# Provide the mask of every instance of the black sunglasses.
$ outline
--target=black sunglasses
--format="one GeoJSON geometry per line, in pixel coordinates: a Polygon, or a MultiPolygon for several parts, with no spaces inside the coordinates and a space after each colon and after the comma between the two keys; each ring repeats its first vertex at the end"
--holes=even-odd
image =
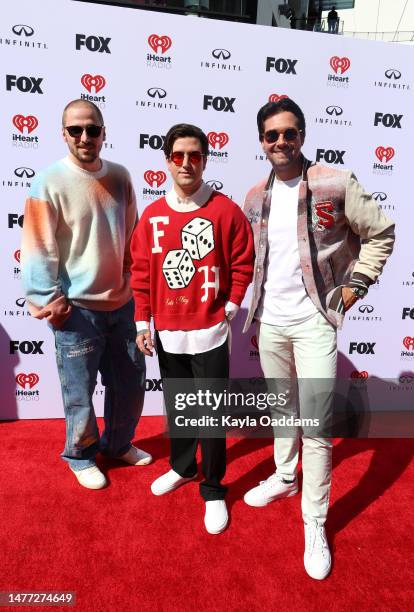
{"type": "Polygon", "coordinates": [[[302,131],[295,128],[287,128],[285,131],[271,130],[268,131],[263,134],[263,137],[266,143],[270,144],[274,143],[278,141],[281,134],[286,142],[293,142],[299,135],[302,131]]]}
{"type": "Polygon", "coordinates": [[[84,127],[76,125],[70,126],[65,126],[64,129],[66,129],[71,137],[76,138],[81,136],[84,130],[89,138],[98,138],[101,134],[102,130],[104,126],[100,126],[91,124],[84,127]]]}

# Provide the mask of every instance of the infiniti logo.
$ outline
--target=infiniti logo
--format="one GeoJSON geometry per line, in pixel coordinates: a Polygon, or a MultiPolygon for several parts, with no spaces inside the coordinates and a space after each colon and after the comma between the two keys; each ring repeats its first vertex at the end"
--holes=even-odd
{"type": "Polygon", "coordinates": [[[374,200],[382,202],[385,201],[387,198],[387,194],[383,192],[374,192],[371,194],[374,200]]]}
{"type": "Polygon", "coordinates": [[[18,177],[20,178],[24,177],[31,178],[35,175],[35,171],[32,169],[28,167],[19,167],[14,170],[14,174],[18,177]]]}
{"type": "Polygon", "coordinates": [[[231,57],[231,53],[228,50],[224,49],[216,49],[212,51],[212,53],[213,57],[217,59],[222,59],[226,60],[230,58],[231,57]]]}
{"type": "Polygon", "coordinates": [[[15,303],[16,303],[16,305],[22,308],[24,307],[26,302],[26,298],[18,298],[15,303]]]}
{"type": "Polygon", "coordinates": [[[408,375],[401,375],[399,378],[399,382],[404,384],[405,383],[412,383],[414,380],[414,376],[408,375]]]}
{"type": "Polygon", "coordinates": [[[386,78],[391,79],[397,80],[401,78],[401,72],[395,69],[389,69],[385,71],[385,74],[386,78]]]}
{"type": "Polygon", "coordinates": [[[215,190],[219,191],[223,189],[223,183],[217,180],[209,180],[211,181],[207,181],[207,184],[215,190]]]}
{"type": "Polygon", "coordinates": [[[16,35],[20,36],[23,34],[27,37],[31,36],[34,34],[34,30],[31,26],[20,24],[13,26],[12,30],[16,35]]]}
{"type": "Polygon", "coordinates": [[[362,305],[357,309],[362,313],[371,313],[374,311],[374,307],[371,305],[362,305]]]}
{"type": "Polygon", "coordinates": [[[343,110],[341,107],[337,106],[328,106],[326,109],[327,114],[339,116],[343,114],[343,110]]]}
{"type": "Polygon", "coordinates": [[[166,90],[165,90],[161,88],[155,87],[147,90],[148,95],[153,98],[157,97],[161,99],[165,98],[167,94],[166,90]]]}

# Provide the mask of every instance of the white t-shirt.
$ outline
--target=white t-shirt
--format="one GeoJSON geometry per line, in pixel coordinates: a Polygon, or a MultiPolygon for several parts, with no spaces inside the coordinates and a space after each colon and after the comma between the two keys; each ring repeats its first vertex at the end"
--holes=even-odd
{"type": "Polygon", "coordinates": [[[280,181],[275,177],[272,193],[271,204],[268,226],[268,250],[263,293],[256,317],[261,322],[273,325],[286,326],[303,322],[313,316],[318,311],[306,291],[303,281],[298,248],[297,229],[297,217],[299,188],[301,175],[288,181],[280,181]]]}

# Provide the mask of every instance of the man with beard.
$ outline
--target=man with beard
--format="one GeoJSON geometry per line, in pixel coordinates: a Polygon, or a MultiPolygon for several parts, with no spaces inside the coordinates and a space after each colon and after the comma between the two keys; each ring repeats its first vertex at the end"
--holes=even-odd
{"type": "Polygon", "coordinates": [[[145,377],[145,361],[135,346],[136,332],[133,320],[133,302],[129,283],[130,269],[129,245],[137,217],[135,197],[130,177],[125,167],[99,158],[105,135],[104,121],[99,108],[89,101],[73,100],[64,109],[62,120],[62,135],[69,149],[68,156],[41,172],[33,184],[26,203],[21,254],[22,276],[30,312],[35,318],[47,320],[55,335],[56,355],[66,420],[66,444],[62,456],[82,486],[91,489],[102,489],[108,482],[96,464],[95,457],[98,451],[133,465],[142,465],[151,462],[151,456],[130,444],[143,407],[145,377]],[[105,386],[104,431],[100,439],[92,401],[98,370],[105,386]]]}
{"type": "MultiPolygon", "coordinates": [[[[393,248],[394,224],[382,212],[358,182],[352,172],[315,164],[306,159],[301,151],[306,133],[305,117],[299,106],[290,98],[268,103],[259,110],[257,121],[260,142],[272,169],[270,174],[248,192],[244,206],[245,213],[251,223],[255,239],[256,256],[251,303],[244,332],[255,318],[258,324],[257,336],[261,364],[265,377],[288,393],[290,398],[286,413],[304,418],[310,415],[329,425],[336,374],[337,352],[336,329],[342,325],[344,314],[359,299],[365,296],[370,285],[375,282],[393,248]]],[[[307,432],[295,428],[286,433],[275,431],[275,473],[245,494],[244,500],[249,505],[258,507],[298,493],[297,472],[300,438],[303,444],[302,461],[303,478],[302,511],[305,529],[305,569],[312,578],[324,579],[331,569],[331,558],[324,527],[328,511],[331,476],[332,441],[312,430],[307,432]]]]}

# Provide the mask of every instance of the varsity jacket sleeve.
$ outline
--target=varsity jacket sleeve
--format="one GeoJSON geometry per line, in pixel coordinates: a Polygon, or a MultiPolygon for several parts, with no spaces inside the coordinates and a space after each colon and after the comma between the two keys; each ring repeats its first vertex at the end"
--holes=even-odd
{"type": "Polygon", "coordinates": [[[131,243],[133,232],[138,220],[138,216],[135,193],[129,173],[127,173],[127,196],[126,215],[125,246],[123,266],[124,275],[130,273],[131,263],[132,263],[131,254],[131,243]]]}
{"type": "Polygon", "coordinates": [[[32,186],[32,192],[26,200],[21,249],[21,265],[23,286],[26,292],[28,309],[33,317],[41,319],[45,318],[58,328],[70,314],[71,308],[61,290],[58,280],[59,256],[59,250],[55,235],[58,219],[58,211],[44,186],[39,182],[32,186]]]}
{"type": "Polygon", "coordinates": [[[394,222],[388,218],[380,209],[370,195],[364,192],[363,188],[358,182],[354,174],[350,174],[347,184],[345,204],[345,215],[352,231],[361,238],[361,248],[358,260],[353,271],[353,277],[360,278],[365,277],[368,285],[376,281],[393,249],[395,237],[394,232],[394,222]]]}
{"type": "Polygon", "coordinates": [[[249,285],[252,280],[253,274],[254,251],[253,236],[251,228],[242,210],[236,204],[236,208],[233,221],[233,234],[231,238],[232,247],[230,273],[230,290],[228,300],[236,305],[240,306],[249,285]]]}
{"type": "Polygon", "coordinates": [[[150,293],[150,247],[149,238],[147,230],[147,216],[144,212],[133,233],[131,243],[131,255],[132,259],[131,270],[131,284],[135,305],[135,311],[134,320],[150,322],[151,318],[150,293]]]}

